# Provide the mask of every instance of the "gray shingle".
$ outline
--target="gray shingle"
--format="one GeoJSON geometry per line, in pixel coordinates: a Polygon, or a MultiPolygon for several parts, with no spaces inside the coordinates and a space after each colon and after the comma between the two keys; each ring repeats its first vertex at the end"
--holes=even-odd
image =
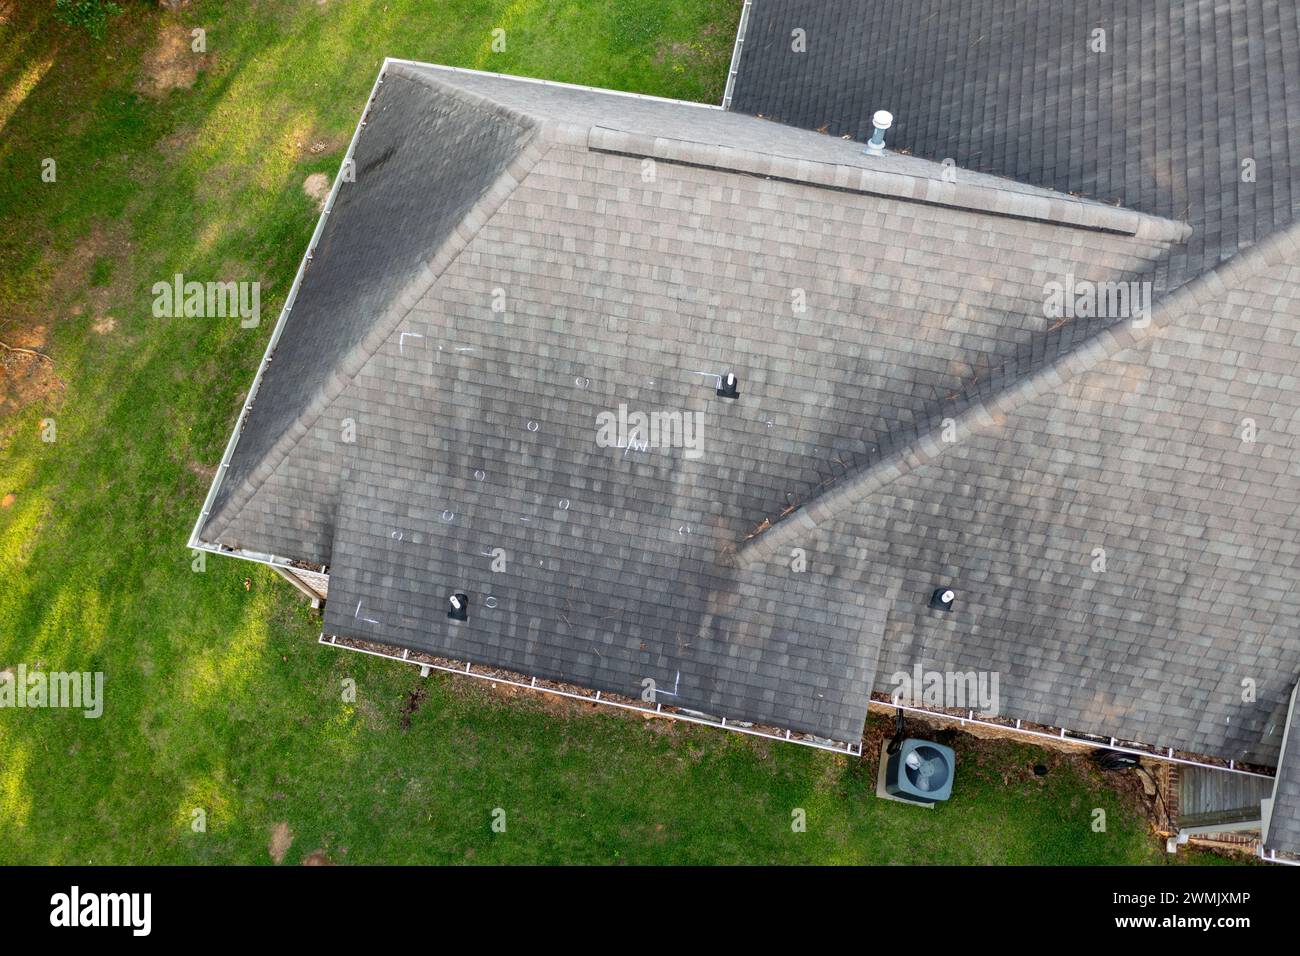
{"type": "Polygon", "coordinates": [[[377,319],[394,301],[530,138],[532,129],[524,119],[441,96],[415,76],[391,70],[365,118],[366,128],[354,152],[355,182],[343,181],[294,304],[289,334],[283,336],[263,376],[257,398],[241,432],[238,450],[214,500],[207,533],[218,536],[233,513],[253,495],[257,466],[277,462],[277,443],[311,421],[313,402],[319,402],[331,376],[374,328],[377,319]]]}
{"type": "Polygon", "coordinates": [[[1186,246],[1170,250],[1171,287],[1191,278],[1295,219],[1300,200],[1300,56],[1300,18],[1291,0],[1152,2],[1145,0],[753,0],[730,109],[862,141],[872,135],[871,115],[886,108],[896,116],[887,143],[929,160],[953,159],[957,165],[1189,222],[1196,230],[1186,246]],[[1106,52],[1091,52],[1090,42],[1095,29],[1105,30],[1106,52]],[[793,52],[791,32],[806,31],[806,52],[793,52]],[[1243,161],[1253,160],[1255,181],[1243,181],[1243,161]]]}

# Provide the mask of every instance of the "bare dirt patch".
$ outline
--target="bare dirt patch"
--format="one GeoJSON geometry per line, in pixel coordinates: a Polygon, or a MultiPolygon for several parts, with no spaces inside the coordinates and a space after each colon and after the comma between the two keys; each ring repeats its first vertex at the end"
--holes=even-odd
{"type": "Polygon", "coordinates": [[[64,383],[58,376],[54,358],[46,352],[47,328],[42,324],[7,330],[0,324],[0,420],[35,402],[43,402],[48,408],[56,407],[64,389],[64,383]]]}
{"type": "Polygon", "coordinates": [[[590,713],[598,706],[593,702],[576,700],[558,695],[546,693],[538,693],[530,689],[521,688],[511,684],[491,682],[485,685],[480,682],[476,685],[464,684],[456,684],[457,691],[463,689],[466,693],[481,694],[486,690],[490,695],[510,700],[518,700],[519,704],[540,712],[563,717],[571,717],[580,713],[590,713]]]}
{"type": "Polygon", "coordinates": [[[274,863],[278,864],[282,863],[293,841],[293,834],[287,822],[281,821],[273,827],[268,848],[268,852],[274,863]]]}
{"type": "Polygon", "coordinates": [[[691,44],[682,42],[663,43],[657,47],[654,60],[657,65],[663,65],[667,60],[680,61],[689,58],[691,53],[691,44]]]}
{"type": "Polygon", "coordinates": [[[4,342],[7,349],[16,354],[29,354],[33,352],[43,352],[47,345],[48,337],[48,328],[42,324],[31,324],[26,326],[10,330],[1,325],[0,330],[4,333],[0,337],[4,342]]]}
{"type": "Polygon", "coordinates": [[[134,252],[127,225],[118,221],[107,225],[97,223],[68,250],[49,249],[39,272],[46,277],[38,293],[27,297],[12,315],[0,320],[0,342],[45,350],[48,328],[69,318],[92,317],[91,329],[103,335],[116,328],[116,320],[108,314],[110,309],[124,305],[130,296],[131,270],[126,266],[134,252]]]}
{"type": "Polygon", "coordinates": [[[425,690],[420,686],[408,692],[401,708],[401,726],[404,731],[409,729],[412,717],[418,710],[426,695],[425,690]]]}
{"type": "Polygon", "coordinates": [[[657,736],[670,736],[674,733],[678,722],[648,714],[642,715],[645,728],[651,733],[657,736]]]}
{"type": "Polygon", "coordinates": [[[301,866],[333,866],[337,865],[331,860],[323,850],[317,850],[306,855],[301,862],[301,866]]]}
{"type": "Polygon", "coordinates": [[[303,184],[303,192],[316,203],[317,211],[323,210],[331,187],[329,178],[324,173],[313,173],[307,177],[303,184]]]}
{"type": "Polygon", "coordinates": [[[188,89],[193,85],[200,70],[206,66],[208,54],[195,52],[192,48],[192,39],[189,28],[179,23],[163,21],[156,42],[144,56],[136,86],[137,91],[150,98],[158,98],[175,89],[188,89]]]}
{"type": "Polygon", "coordinates": [[[97,222],[85,236],[78,240],[70,252],[58,254],[57,259],[52,255],[51,262],[54,267],[48,291],[42,298],[54,309],[58,309],[79,298],[80,294],[91,287],[94,267],[97,260],[108,257],[114,257],[129,244],[125,229],[120,227],[108,228],[97,222]]]}
{"type": "Polygon", "coordinates": [[[297,145],[303,158],[341,151],[345,147],[347,140],[342,137],[318,131],[314,131],[311,135],[302,140],[298,141],[297,145]]]}
{"type": "MultiPolygon", "coordinates": [[[[134,254],[134,245],[127,237],[124,229],[113,229],[111,236],[106,230],[96,229],[89,251],[89,259],[81,263],[87,274],[89,287],[86,291],[86,308],[92,318],[91,329],[97,335],[107,335],[118,329],[118,321],[110,312],[126,306],[130,296],[131,271],[126,265],[134,254]]],[[[73,314],[80,314],[75,308],[73,314]]]]}
{"type": "Polygon", "coordinates": [[[0,508],[6,509],[12,506],[17,501],[15,493],[6,493],[0,500],[0,508]]]}

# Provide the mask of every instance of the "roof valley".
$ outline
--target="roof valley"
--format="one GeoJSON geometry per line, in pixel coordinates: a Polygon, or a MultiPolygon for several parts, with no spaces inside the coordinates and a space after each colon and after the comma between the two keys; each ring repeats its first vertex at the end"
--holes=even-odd
{"type": "Polygon", "coordinates": [[[1300,221],[1187,283],[1154,306],[1147,325],[1139,327],[1126,320],[1099,331],[1026,378],[1012,380],[993,396],[974,397],[972,403],[949,419],[941,411],[931,416],[927,430],[886,456],[871,463],[793,511],[767,529],[741,543],[734,556],[740,567],[749,567],[772,556],[778,549],[795,545],[813,531],[902,476],[936,459],[957,442],[942,440],[946,427],[953,426],[957,435],[980,432],[1001,426],[1017,408],[1081,375],[1112,356],[1144,343],[1200,304],[1240,286],[1263,269],[1283,261],[1294,261],[1300,252],[1300,221]]]}

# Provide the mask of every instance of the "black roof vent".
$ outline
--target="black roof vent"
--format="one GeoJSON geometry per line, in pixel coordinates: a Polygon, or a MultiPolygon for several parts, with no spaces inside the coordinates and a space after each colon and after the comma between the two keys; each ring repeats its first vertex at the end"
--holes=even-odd
{"type": "Polygon", "coordinates": [[[929,603],[929,607],[936,610],[947,611],[951,610],[956,596],[954,591],[946,587],[935,588],[929,603]]]}
{"type": "Polygon", "coordinates": [[[462,593],[455,593],[449,597],[449,607],[447,615],[449,619],[460,621],[467,621],[468,598],[466,594],[462,593]]]}
{"type": "Polygon", "coordinates": [[[728,372],[726,375],[721,377],[716,392],[717,396],[727,399],[737,399],[739,394],[738,391],[738,380],[734,373],[728,372]]]}

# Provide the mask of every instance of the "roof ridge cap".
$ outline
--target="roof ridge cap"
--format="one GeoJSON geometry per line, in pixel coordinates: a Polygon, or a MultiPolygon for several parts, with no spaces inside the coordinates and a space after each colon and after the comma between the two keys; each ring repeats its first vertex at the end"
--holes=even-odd
{"type": "MultiPolygon", "coordinates": [[[[1023,189],[1000,189],[980,181],[961,182],[927,178],[900,170],[882,169],[775,154],[688,139],[650,135],[592,123],[587,143],[589,149],[790,181],[821,188],[874,195],[985,214],[1032,220],[1066,227],[1118,233],[1142,239],[1182,243],[1191,235],[1192,227],[1186,223],[1033,186],[1003,177],[988,177],[1023,189]]],[[[934,162],[910,156],[915,161],[938,167],[934,162]]]]}
{"type": "Polygon", "coordinates": [[[938,458],[956,442],[941,440],[945,420],[955,424],[957,434],[974,434],[999,426],[1017,409],[1123,351],[1144,343],[1207,300],[1224,296],[1263,269],[1289,258],[1300,262],[1300,219],[1176,289],[1153,307],[1149,321],[1139,328],[1128,321],[1114,324],[1082,342],[1027,377],[1010,383],[988,399],[978,399],[947,420],[938,413],[931,416],[925,433],[786,514],[773,525],[742,542],[735,552],[736,565],[745,569],[772,555],[780,546],[789,545],[898,478],[938,458]]]}

